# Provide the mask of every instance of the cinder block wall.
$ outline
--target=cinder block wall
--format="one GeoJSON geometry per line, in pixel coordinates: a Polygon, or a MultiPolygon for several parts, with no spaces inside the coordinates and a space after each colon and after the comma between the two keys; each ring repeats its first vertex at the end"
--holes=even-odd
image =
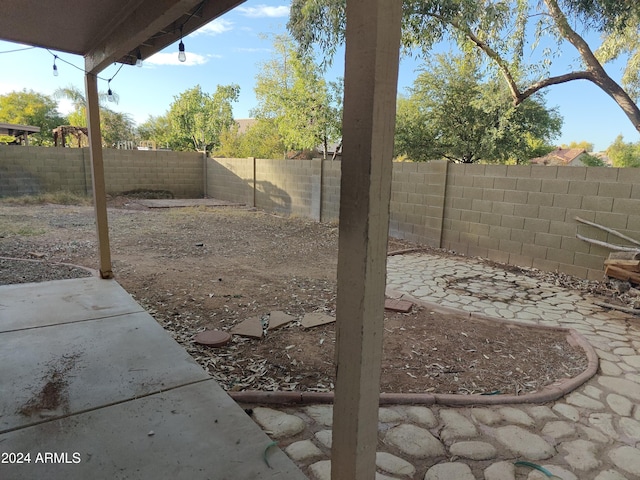
{"type": "Polygon", "coordinates": [[[226,200],[246,203],[262,209],[287,215],[301,216],[321,220],[322,161],[318,159],[310,160],[275,160],[251,159],[209,159],[207,189],[209,196],[226,200]]]}
{"type": "Polygon", "coordinates": [[[202,154],[193,152],[151,151],[105,149],[103,154],[105,167],[105,180],[107,192],[113,194],[139,189],[158,190],[166,190],[172,192],[176,198],[202,198],[204,194],[204,158],[202,154]]]}
{"type": "Polygon", "coordinates": [[[341,162],[328,160],[322,162],[322,205],[321,220],[324,222],[337,222],[339,218],[340,192],[341,172],[341,162]]]}
{"type": "Polygon", "coordinates": [[[90,177],[89,165],[85,163],[83,149],[59,148],[25,147],[17,146],[0,146],[0,196],[17,196],[64,190],[79,193],[87,193],[86,179],[90,177]]]}
{"type": "Polygon", "coordinates": [[[514,265],[532,267],[547,271],[557,271],[589,279],[602,279],[603,260],[608,256],[610,250],[576,239],[576,233],[592,238],[618,244],[625,244],[619,238],[593,227],[578,223],[575,216],[598,223],[636,238],[640,238],[640,169],[620,169],[601,167],[502,166],[494,165],[471,165],[451,164],[449,169],[443,226],[442,247],[463,253],[514,265]]]}
{"type": "MultiPolygon", "coordinates": [[[[8,196],[43,193],[65,190],[80,193],[92,193],[91,170],[89,149],[0,146],[0,196],[8,196]]],[[[204,183],[203,179],[204,163],[202,154],[189,152],[149,151],[103,149],[106,189],[108,193],[115,194],[136,189],[169,190],[178,198],[198,198],[204,195],[204,183]]]]}
{"type": "Polygon", "coordinates": [[[233,202],[246,204],[250,206],[255,206],[254,195],[254,166],[255,160],[252,158],[238,158],[228,159],[224,158],[218,159],[209,158],[207,161],[207,195],[211,197],[233,202]]]}
{"type": "MultiPolygon", "coordinates": [[[[450,164],[444,160],[425,163],[394,163],[389,233],[396,237],[510,264],[562,272],[583,278],[600,279],[609,249],[576,239],[576,233],[610,243],[625,244],[613,234],[576,222],[575,216],[603,225],[640,240],[640,170],[590,167],[475,165],[450,164]]],[[[315,160],[210,159],[206,160],[206,182],[203,176],[205,161],[200,153],[106,150],[104,156],[107,191],[112,194],[137,189],[169,190],[177,197],[200,198],[205,191],[211,197],[253,205],[266,210],[324,221],[338,221],[341,162],[315,160]]],[[[61,190],[91,192],[89,149],[0,146],[0,197],[61,190]]]]}
{"type": "Polygon", "coordinates": [[[270,160],[258,159],[256,163],[256,206],[262,208],[287,215],[302,216],[320,220],[321,160],[270,160]]]}
{"type": "Polygon", "coordinates": [[[439,248],[441,241],[448,165],[447,161],[434,161],[426,163],[394,163],[393,168],[392,188],[390,212],[390,235],[411,241],[439,248]]]}

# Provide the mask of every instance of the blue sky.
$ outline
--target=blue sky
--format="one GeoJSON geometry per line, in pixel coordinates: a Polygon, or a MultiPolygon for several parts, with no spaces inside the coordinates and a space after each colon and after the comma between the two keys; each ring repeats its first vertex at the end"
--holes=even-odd
{"type": "MultiPolygon", "coordinates": [[[[113,109],[131,114],[136,122],[141,123],[151,115],[163,115],[176,95],[198,84],[207,92],[213,93],[218,85],[236,83],[240,85],[240,101],[234,104],[235,118],[247,118],[256,101],[253,91],[256,73],[260,72],[260,65],[271,57],[271,41],[268,36],[285,32],[288,18],[288,1],[249,0],[242,5],[194,33],[184,38],[187,56],[185,64],[177,61],[177,43],[145,61],[142,67],[124,66],[110,84],[112,90],[118,94],[120,103],[110,105],[113,109]]],[[[584,140],[594,143],[596,151],[605,149],[621,133],[627,141],[639,142],[640,136],[614,101],[594,85],[585,81],[575,81],[547,89],[547,106],[557,106],[564,119],[562,135],[554,142],[558,144],[584,140]]],[[[0,95],[16,90],[28,89],[51,95],[57,88],[74,85],[84,89],[83,59],[77,56],[56,52],[60,58],[57,62],[59,77],[52,76],[53,56],[48,51],[38,48],[2,54],[25,46],[0,41],[0,59],[2,66],[0,80],[0,95]],[[76,65],[78,69],[66,64],[62,59],[76,65]]],[[[402,58],[398,90],[401,94],[415,79],[419,61],[412,58],[402,58]]],[[[566,72],[569,65],[574,62],[576,55],[569,49],[554,63],[554,73],[566,72]]],[[[344,67],[342,55],[338,54],[327,76],[331,78],[342,76],[344,67]]],[[[99,75],[107,80],[116,73],[118,66],[113,64],[99,75]]],[[[617,65],[607,70],[617,81],[621,75],[621,66],[617,65]]],[[[107,81],[100,81],[99,90],[107,91],[107,81]]],[[[59,109],[64,113],[69,107],[62,102],[59,109]]]]}

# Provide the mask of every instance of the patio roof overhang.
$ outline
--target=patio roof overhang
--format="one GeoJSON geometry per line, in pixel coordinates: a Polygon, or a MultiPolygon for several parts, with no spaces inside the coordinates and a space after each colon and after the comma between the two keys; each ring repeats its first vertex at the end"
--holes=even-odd
{"type": "MultiPolygon", "coordinates": [[[[383,320],[393,140],[399,57],[402,2],[385,0],[347,0],[345,91],[343,130],[344,159],[341,184],[337,314],[337,371],[332,456],[332,480],[369,480],[375,476],[380,369],[382,353],[383,320]]],[[[99,2],[64,0],[48,6],[37,0],[4,0],[0,17],[0,39],[81,55],[85,58],[85,79],[94,200],[100,260],[100,275],[112,279],[96,75],[113,62],[134,63],[139,50],[144,59],[179,39],[180,31],[185,35],[239,5],[243,0],[106,0],[99,2]]]]}
{"type": "Polygon", "coordinates": [[[185,36],[239,5],[246,0],[106,0],[99,2],[86,2],[79,0],[61,1],[47,7],[39,0],[4,0],[0,17],[0,38],[18,43],[84,56],[86,72],[96,74],[114,62],[136,64],[138,50],[144,60],[180,39],[181,32],[185,36]]]}

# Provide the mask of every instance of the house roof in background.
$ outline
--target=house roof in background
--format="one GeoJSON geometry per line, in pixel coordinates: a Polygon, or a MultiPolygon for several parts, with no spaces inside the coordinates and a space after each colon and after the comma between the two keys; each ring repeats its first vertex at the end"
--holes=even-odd
{"type": "Polygon", "coordinates": [[[587,153],[585,149],[575,148],[568,149],[558,148],[557,149],[542,157],[537,157],[530,160],[530,164],[543,165],[567,165],[569,164],[581,155],[587,153]]]}
{"type": "Polygon", "coordinates": [[[238,134],[242,134],[246,133],[248,129],[257,123],[257,119],[253,118],[250,118],[246,119],[236,119],[234,120],[235,122],[238,126],[238,134]]]}

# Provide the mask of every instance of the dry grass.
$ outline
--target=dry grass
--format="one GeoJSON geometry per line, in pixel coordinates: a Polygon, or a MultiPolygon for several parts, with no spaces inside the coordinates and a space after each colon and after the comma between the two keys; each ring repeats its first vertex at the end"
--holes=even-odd
{"type": "Polygon", "coordinates": [[[60,192],[45,193],[12,197],[0,197],[0,203],[8,205],[39,205],[48,204],[71,205],[80,205],[85,206],[92,205],[93,202],[91,197],[80,193],[65,191],[58,191],[60,192]]]}

